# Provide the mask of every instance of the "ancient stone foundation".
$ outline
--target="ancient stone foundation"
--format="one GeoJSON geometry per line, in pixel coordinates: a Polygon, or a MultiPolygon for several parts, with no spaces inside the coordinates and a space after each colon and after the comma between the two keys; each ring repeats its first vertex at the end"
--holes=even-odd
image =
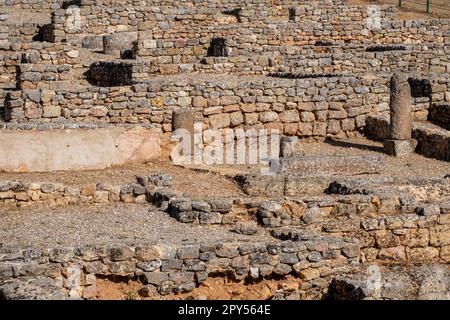
{"type": "Polygon", "coordinates": [[[407,77],[405,75],[396,73],[391,79],[390,86],[390,135],[388,140],[385,140],[384,144],[386,153],[398,157],[406,157],[414,151],[413,144],[411,139],[412,135],[411,90],[407,77]]]}
{"type": "Polygon", "coordinates": [[[402,19],[394,5],[356,5],[345,0],[226,0],[0,0],[0,299],[318,299],[449,299],[450,225],[450,143],[449,120],[450,88],[450,20],[442,19],[402,19]],[[175,162],[175,151],[184,138],[198,151],[194,162],[175,162]]]}

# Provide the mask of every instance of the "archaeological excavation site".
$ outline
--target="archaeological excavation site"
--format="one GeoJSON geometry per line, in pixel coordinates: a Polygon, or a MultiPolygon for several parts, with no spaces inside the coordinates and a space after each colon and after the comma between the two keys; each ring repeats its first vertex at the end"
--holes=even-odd
{"type": "Polygon", "coordinates": [[[450,300],[450,19],[405,12],[383,1],[343,0],[0,0],[0,300],[450,300]]]}

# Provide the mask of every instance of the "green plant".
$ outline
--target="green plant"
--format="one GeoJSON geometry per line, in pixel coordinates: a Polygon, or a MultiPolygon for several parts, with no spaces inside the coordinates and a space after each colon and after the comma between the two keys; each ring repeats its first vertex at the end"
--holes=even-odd
{"type": "Polygon", "coordinates": [[[137,293],[135,292],[130,292],[127,297],[127,300],[137,300],[137,293]]]}

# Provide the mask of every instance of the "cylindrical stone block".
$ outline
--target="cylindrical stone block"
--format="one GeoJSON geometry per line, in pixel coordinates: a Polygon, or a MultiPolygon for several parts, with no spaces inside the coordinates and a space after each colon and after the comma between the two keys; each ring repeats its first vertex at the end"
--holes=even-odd
{"type": "Polygon", "coordinates": [[[172,115],[172,127],[173,131],[177,130],[178,129],[182,129],[186,130],[190,133],[191,139],[191,154],[193,154],[194,150],[194,116],[192,110],[177,110],[179,111],[174,111],[172,115]]]}
{"type": "Polygon", "coordinates": [[[188,131],[193,134],[194,132],[194,118],[192,110],[177,110],[179,111],[174,111],[172,117],[172,123],[173,131],[177,130],[178,129],[184,129],[188,131]]]}
{"type": "Polygon", "coordinates": [[[411,106],[412,102],[410,85],[405,74],[395,73],[391,79],[390,84],[390,138],[394,140],[407,140],[411,139],[412,133],[412,119],[411,106]]]}
{"type": "Polygon", "coordinates": [[[123,50],[133,50],[133,43],[137,40],[138,36],[136,32],[120,32],[112,34],[103,36],[103,49],[105,54],[119,56],[123,50]]]}

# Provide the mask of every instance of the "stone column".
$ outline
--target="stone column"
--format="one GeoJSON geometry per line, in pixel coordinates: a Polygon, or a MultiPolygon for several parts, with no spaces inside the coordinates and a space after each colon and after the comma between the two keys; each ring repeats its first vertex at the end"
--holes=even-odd
{"type": "Polygon", "coordinates": [[[191,139],[191,155],[195,154],[194,153],[194,118],[193,111],[191,110],[181,109],[183,110],[178,110],[173,112],[172,117],[172,130],[174,131],[178,129],[183,129],[190,133],[191,139]]]}
{"type": "Polygon", "coordinates": [[[390,132],[389,139],[384,140],[384,148],[386,153],[398,157],[403,157],[413,153],[412,132],[412,122],[411,103],[412,105],[411,90],[406,74],[395,73],[391,79],[390,84],[390,132]]]}
{"type": "Polygon", "coordinates": [[[184,129],[188,131],[192,134],[194,133],[194,118],[192,110],[178,110],[173,112],[172,119],[172,127],[173,131],[177,130],[178,129],[184,129]]]}

